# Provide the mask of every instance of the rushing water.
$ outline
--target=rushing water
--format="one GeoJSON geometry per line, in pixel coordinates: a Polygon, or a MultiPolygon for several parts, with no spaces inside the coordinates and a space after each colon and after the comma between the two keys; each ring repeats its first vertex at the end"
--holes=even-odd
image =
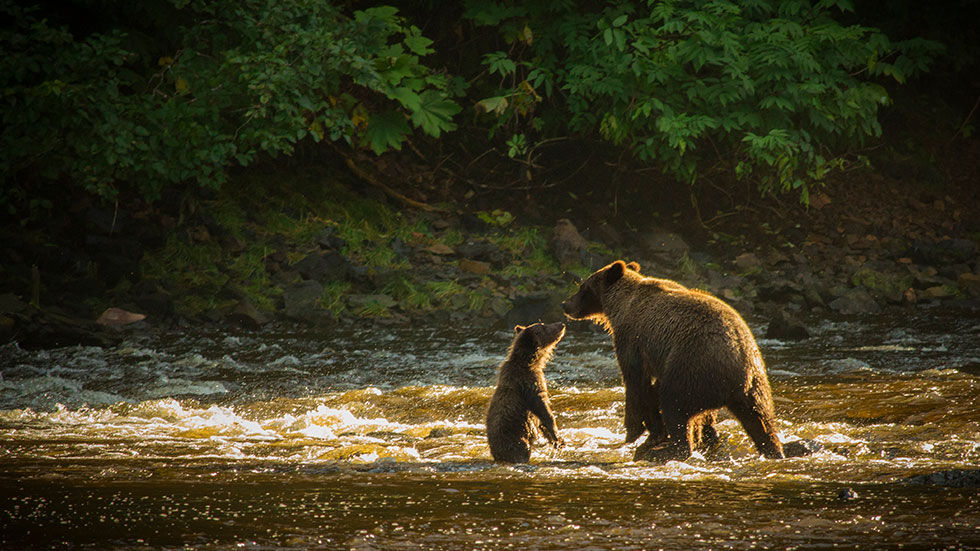
{"type": "Polygon", "coordinates": [[[7,549],[704,549],[816,549],[843,548],[964,549],[980,547],[980,497],[977,489],[908,484],[904,479],[918,474],[980,466],[980,317],[936,311],[913,317],[817,323],[814,338],[798,343],[760,340],[770,373],[783,442],[808,438],[825,446],[813,456],[776,461],[761,459],[736,421],[724,413],[718,426],[722,445],[707,455],[661,465],[631,461],[633,445],[623,445],[622,390],[608,335],[579,327],[567,334],[546,372],[564,449],[535,448],[529,465],[508,466],[491,463],[483,423],[498,364],[509,345],[510,332],[433,326],[290,332],[281,328],[255,334],[185,333],[136,336],[111,349],[78,347],[31,353],[10,345],[0,348],[0,548],[7,549]],[[838,495],[848,488],[858,495],[847,500],[838,495]]]}

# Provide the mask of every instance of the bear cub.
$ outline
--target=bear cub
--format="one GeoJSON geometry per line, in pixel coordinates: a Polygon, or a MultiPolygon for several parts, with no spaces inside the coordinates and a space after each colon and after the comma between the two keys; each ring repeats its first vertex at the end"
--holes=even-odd
{"type": "Polygon", "coordinates": [[[558,322],[549,324],[536,323],[528,326],[514,326],[515,334],[506,359],[499,367],[497,385],[487,411],[486,429],[491,455],[496,462],[525,463],[530,460],[530,449],[538,434],[538,427],[553,447],[558,448],[565,443],[559,436],[551,408],[544,372],[545,366],[565,332],[565,324],[558,322]]]}
{"type": "Polygon", "coordinates": [[[596,271],[580,284],[579,291],[562,303],[564,311],[571,319],[589,319],[605,327],[611,334],[625,389],[625,422],[628,442],[646,431],[649,439],[637,448],[634,458],[661,462],[674,459],[684,460],[697,448],[711,445],[717,438],[713,425],[716,410],[729,408],[752,439],[759,452],[769,458],[783,458],[784,451],[778,436],[770,386],[761,353],[747,324],[733,308],[710,294],[686,287],[674,281],[643,276],[637,263],[627,264],[620,259],[596,271]]]}

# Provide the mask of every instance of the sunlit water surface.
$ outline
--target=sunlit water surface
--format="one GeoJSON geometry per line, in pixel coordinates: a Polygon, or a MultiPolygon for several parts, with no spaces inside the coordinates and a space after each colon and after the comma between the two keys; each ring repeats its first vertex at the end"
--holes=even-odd
{"type": "Polygon", "coordinates": [[[78,347],[31,353],[10,345],[0,348],[0,549],[508,549],[821,549],[828,548],[980,549],[980,497],[977,489],[908,484],[907,477],[946,469],[980,469],[980,316],[934,311],[908,317],[815,323],[813,339],[797,343],[760,339],[773,385],[783,442],[806,438],[824,445],[814,456],[776,461],[760,459],[739,424],[725,413],[720,419],[721,446],[706,455],[662,465],[631,461],[634,445],[623,444],[622,390],[608,335],[579,327],[568,332],[546,372],[565,449],[536,448],[528,465],[508,466],[491,463],[484,430],[484,415],[511,332],[471,328],[426,327],[304,331],[280,328],[253,334],[194,333],[132,337],[114,349],[78,347]],[[838,494],[849,488],[858,496],[843,500],[838,494]]]}

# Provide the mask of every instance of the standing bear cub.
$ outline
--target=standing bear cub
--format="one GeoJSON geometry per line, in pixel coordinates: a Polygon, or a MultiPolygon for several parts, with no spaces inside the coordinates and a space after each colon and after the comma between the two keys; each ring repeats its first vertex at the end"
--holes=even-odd
{"type": "Polygon", "coordinates": [[[674,281],[642,276],[636,263],[627,264],[620,260],[599,269],[582,282],[577,293],[563,302],[563,310],[571,319],[590,319],[606,328],[612,338],[625,389],[625,423],[628,441],[634,441],[647,429],[649,437],[636,451],[634,458],[661,462],[688,458],[694,449],[717,437],[712,426],[716,410],[726,406],[739,421],[762,454],[769,458],[782,458],[784,454],[775,426],[776,421],[770,387],[762,357],[751,331],[738,313],[724,302],[705,292],[690,289],[674,281]]]}
{"type": "Polygon", "coordinates": [[[526,327],[518,325],[514,328],[515,334],[506,359],[499,367],[497,386],[487,412],[486,428],[489,446],[494,460],[503,462],[522,463],[529,461],[531,446],[538,434],[537,426],[556,449],[565,443],[558,435],[556,424],[551,409],[544,372],[545,366],[565,332],[565,325],[559,322],[548,324],[536,323],[526,327]]]}

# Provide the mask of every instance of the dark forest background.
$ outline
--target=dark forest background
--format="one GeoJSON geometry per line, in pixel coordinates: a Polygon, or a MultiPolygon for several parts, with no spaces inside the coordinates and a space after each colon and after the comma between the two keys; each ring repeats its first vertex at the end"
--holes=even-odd
{"type": "MultiPolygon", "coordinates": [[[[156,0],[126,3],[93,0],[50,3],[2,2],[0,201],[8,241],[2,274],[7,289],[24,298],[45,294],[95,311],[124,297],[168,295],[166,309],[198,315],[246,298],[262,313],[283,309],[283,291],[314,241],[343,256],[343,273],[320,278],[316,305],[325,311],[367,314],[446,307],[485,310],[499,297],[459,288],[406,275],[389,280],[416,250],[443,244],[456,254],[474,231],[499,232],[494,245],[507,259],[487,261],[496,273],[520,257],[513,279],[566,269],[555,255],[534,259],[532,250],[549,248],[547,230],[558,218],[572,218],[590,241],[603,242],[573,267],[585,273],[592,257],[609,258],[622,251],[623,238],[602,239],[597,218],[613,222],[615,232],[646,231],[645,222],[679,231],[692,226],[703,233],[688,239],[734,244],[736,230],[716,225],[722,219],[758,233],[763,221],[745,206],[763,203],[768,211],[811,212],[835,196],[908,195],[907,181],[941,198],[963,194],[963,173],[975,170],[974,135],[980,91],[976,3],[964,0],[937,3],[803,0],[442,2],[226,1],[156,0]],[[351,302],[348,296],[357,291],[374,299],[351,302]],[[227,296],[229,280],[245,290],[227,296]]],[[[498,312],[512,307],[516,291],[510,290],[498,312]]]]}

